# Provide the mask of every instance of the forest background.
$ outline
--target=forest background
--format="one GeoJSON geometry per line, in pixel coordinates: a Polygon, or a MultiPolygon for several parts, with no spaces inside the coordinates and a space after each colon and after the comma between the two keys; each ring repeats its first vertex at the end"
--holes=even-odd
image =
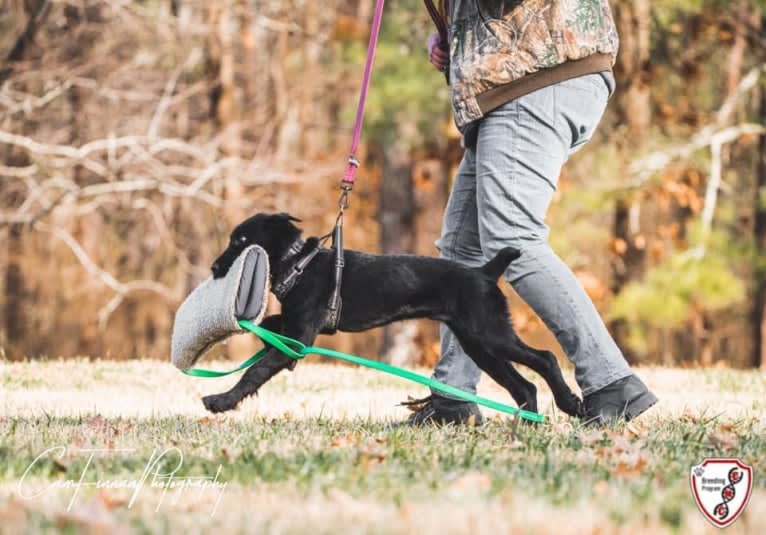
{"type": "MultiPolygon", "coordinates": [[[[231,226],[258,211],[287,211],[302,219],[306,234],[326,234],[335,217],[339,180],[345,165],[373,4],[370,0],[285,1],[81,0],[0,0],[0,350],[6,359],[77,356],[167,359],[174,311],[185,295],[209,274],[209,265],[226,243],[231,226]]],[[[695,0],[611,1],[622,40],[615,71],[619,87],[592,142],[565,165],[548,221],[554,248],[575,271],[632,363],[686,366],[764,367],[766,284],[766,11],[763,2],[695,0]]],[[[462,150],[450,116],[447,85],[427,61],[425,41],[434,28],[419,0],[388,0],[363,137],[362,166],[346,220],[346,246],[372,252],[434,254],[443,208],[462,150]]],[[[438,329],[430,322],[414,321],[366,333],[321,339],[320,344],[406,365],[432,365],[438,356],[438,329]]],[[[561,351],[551,334],[506,284],[516,326],[527,342],[561,351]]],[[[227,346],[230,356],[238,359],[253,349],[252,341],[242,336],[227,346]]]]}

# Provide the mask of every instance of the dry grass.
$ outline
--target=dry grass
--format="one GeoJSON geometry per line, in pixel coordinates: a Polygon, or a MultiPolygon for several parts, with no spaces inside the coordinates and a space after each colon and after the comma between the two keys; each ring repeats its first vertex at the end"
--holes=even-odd
{"type": "MultiPolygon", "coordinates": [[[[282,374],[234,413],[212,417],[203,410],[199,397],[225,389],[236,379],[203,380],[183,376],[168,364],[151,361],[124,362],[71,360],[0,364],[0,460],[4,467],[0,481],[0,533],[63,531],[100,533],[165,531],[275,533],[505,533],[509,532],[548,533],[715,532],[695,509],[686,480],[689,466],[715,453],[741,457],[756,467],[756,488],[747,511],[728,531],[755,534],[766,511],[766,483],[763,474],[766,451],[766,379],[762,373],[727,370],[640,369],[663,403],[632,426],[593,433],[554,412],[547,389],[541,387],[541,407],[553,422],[536,428],[518,428],[499,415],[481,429],[392,429],[386,424],[407,416],[395,403],[424,391],[401,380],[358,368],[303,363],[292,373],[282,374]],[[86,481],[138,479],[155,451],[176,447],[185,457],[177,476],[213,476],[220,465],[225,489],[162,495],[161,489],[144,487],[131,505],[129,489],[83,489],[69,509],[73,489],[55,489],[28,500],[19,496],[19,479],[40,451],[59,445],[69,447],[64,457],[45,456],[25,478],[26,489],[41,489],[55,481],[77,480],[85,468],[86,456],[76,448],[109,448],[88,467],[86,481]]],[[[498,387],[485,379],[479,393],[500,400],[509,399],[498,387]]]]}

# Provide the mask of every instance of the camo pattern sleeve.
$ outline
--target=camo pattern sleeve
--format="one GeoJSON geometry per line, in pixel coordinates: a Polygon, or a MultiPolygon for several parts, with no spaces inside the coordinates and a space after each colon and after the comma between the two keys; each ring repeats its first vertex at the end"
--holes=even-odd
{"type": "Polygon", "coordinates": [[[455,120],[459,129],[482,116],[476,97],[489,90],[518,80],[529,74],[597,54],[611,54],[613,63],[617,52],[619,41],[611,11],[607,0],[451,0],[449,5],[450,35],[450,81],[452,89],[452,103],[455,120]]]}

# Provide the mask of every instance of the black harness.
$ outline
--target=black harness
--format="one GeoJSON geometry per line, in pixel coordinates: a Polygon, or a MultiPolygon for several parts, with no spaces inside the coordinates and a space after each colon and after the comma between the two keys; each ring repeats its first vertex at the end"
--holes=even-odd
{"type": "Polygon", "coordinates": [[[304,253],[306,242],[298,238],[279,261],[283,263],[294,261],[293,267],[280,279],[273,281],[272,291],[280,301],[291,291],[302,275],[305,269],[321,250],[324,242],[332,235],[333,240],[332,247],[335,259],[334,268],[334,288],[327,305],[327,311],[322,332],[328,334],[334,334],[337,330],[340,319],[342,300],[340,293],[344,263],[342,220],[341,213],[332,232],[316,240],[316,244],[304,253]]]}

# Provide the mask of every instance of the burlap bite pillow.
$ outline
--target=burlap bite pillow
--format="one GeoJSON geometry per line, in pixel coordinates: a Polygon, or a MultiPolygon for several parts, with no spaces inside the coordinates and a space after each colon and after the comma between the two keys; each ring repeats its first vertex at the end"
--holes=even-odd
{"type": "Polygon", "coordinates": [[[171,347],[172,362],[177,368],[184,370],[192,367],[206,351],[216,344],[232,335],[244,331],[238,324],[238,319],[246,319],[257,324],[263,319],[268,301],[269,285],[269,265],[267,253],[259,246],[253,245],[245,249],[232,265],[225,277],[218,279],[208,278],[189,295],[180,306],[176,314],[173,329],[171,347]]]}

